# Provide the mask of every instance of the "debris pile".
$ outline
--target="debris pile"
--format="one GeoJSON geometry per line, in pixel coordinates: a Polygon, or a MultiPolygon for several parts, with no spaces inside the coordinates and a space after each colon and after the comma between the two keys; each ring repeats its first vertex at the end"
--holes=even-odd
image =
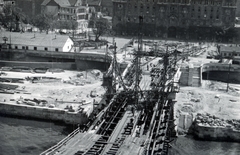
{"type": "Polygon", "coordinates": [[[37,98],[31,99],[19,97],[21,98],[16,101],[18,105],[19,104],[24,104],[34,106],[38,106],[45,107],[48,103],[46,100],[36,99],[37,98]]]}
{"type": "Polygon", "coordinates": [[[219,118],[214,115],[208,114],[210,113],[202,114],[198,113],[196,116],[195,121],[195,123],[199,124],[200,126],[200,124],[204,126],[221,127],[225,127],[232,128],[236,130],[240,130],[240,120],[236,120],[234,119],[230,120],[226,120],[222,119],[219,118]]]}

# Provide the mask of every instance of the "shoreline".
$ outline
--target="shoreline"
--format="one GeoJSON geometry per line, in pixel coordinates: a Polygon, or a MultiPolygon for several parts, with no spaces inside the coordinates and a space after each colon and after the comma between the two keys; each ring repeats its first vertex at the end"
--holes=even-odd
{"type": "Polygon", "coordinates": [[[60,122],[62,122],[66,124],[77,125],[77,124],[81,125],[87,122],[88,118],[87,114],[83,112],[79,113],[80,112],[69,112],[65,110],[59,109],[50,108],[42,107],[31,106],[25,105],[12,104],[4,103],[0,102],[0,114],[2,115],[6,115],[16,117],[29,118],[33,119],[46,120],[60,122]]]}

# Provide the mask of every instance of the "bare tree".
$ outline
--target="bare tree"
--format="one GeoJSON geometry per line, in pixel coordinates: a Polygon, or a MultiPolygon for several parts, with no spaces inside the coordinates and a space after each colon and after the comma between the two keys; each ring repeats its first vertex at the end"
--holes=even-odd
{"type": "Polygon", "coordinates": [[[89,26],[93,28],[93,32],[95,35],[95,41],[99,41],[100,36],[104,35],[104,34],[108,33],[111,27],[111,26],[107,19],[101,18],[92,18],[89,22],[89,26]]]}

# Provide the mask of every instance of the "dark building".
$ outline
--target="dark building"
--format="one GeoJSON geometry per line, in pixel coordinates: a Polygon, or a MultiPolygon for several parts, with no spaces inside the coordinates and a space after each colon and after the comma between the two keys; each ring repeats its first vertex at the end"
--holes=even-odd
{"type": "Polygon", "coordinates": [[[113,0],[113,29],[116,33],[121,34],[136,35],[138,30],[139,16],[143,16],[143,22],[142,31],[145,36],[151,36],[177,38],[183,38],[187,39],[191,38],[209,40],[220,39],[225,38],[229,39],[232,34],[232,28],[234,28],[236,12],[236,4],[237,0],[113,0]],[[227,36],[220,37],[224,35],[227,36]]]}
{"type": "Polygon", "coordinates": [[[16,6],[22,9],[22,11],[28,16],[26,17],[32,18],[37,15],[41,13],[41,5],[44,0],[15,0],[16,6]]]}
{"type": "Polygon", "coordinates": [[[237,5],[236,16],[239,17],[240,17],[240,0],[237,0],[237,5]]]}

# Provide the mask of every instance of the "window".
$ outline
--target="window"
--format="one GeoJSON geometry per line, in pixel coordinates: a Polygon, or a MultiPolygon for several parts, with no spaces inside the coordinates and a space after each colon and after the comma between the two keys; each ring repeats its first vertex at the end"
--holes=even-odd
{"type": "Polygon", "coordinates": [[[37,47],[34,47],[34,50],[37,50],[37,47]]]}
{"type": "Polygon", "coordinates": [[[25,49],[25,46],[22,46],[22,49],[25,49]]]}
{"type": "Polygon", "coordinates": [[[48,51],[48,48],[46,47],[43,49],[46,51],[48,51]]]}
{"type": "Polygon", "coordinates": [[[15,46],[15,49],[18,49],[18,46],[15,46]]]}
{"type": "Polygon", "coordinates": [[[28,46],[26,46],[26,50],[28,50],[28,46]]]}
{"type": "Polygon", "coordinates": [[[118,8],[121,9],[123,8],[123,5],[122,4],[118,4],[118,8]]]}
{"type": "Polygon", "coordinates": [[[55,48],[55,51],[58,51],[58,48],[55,48]]]}

